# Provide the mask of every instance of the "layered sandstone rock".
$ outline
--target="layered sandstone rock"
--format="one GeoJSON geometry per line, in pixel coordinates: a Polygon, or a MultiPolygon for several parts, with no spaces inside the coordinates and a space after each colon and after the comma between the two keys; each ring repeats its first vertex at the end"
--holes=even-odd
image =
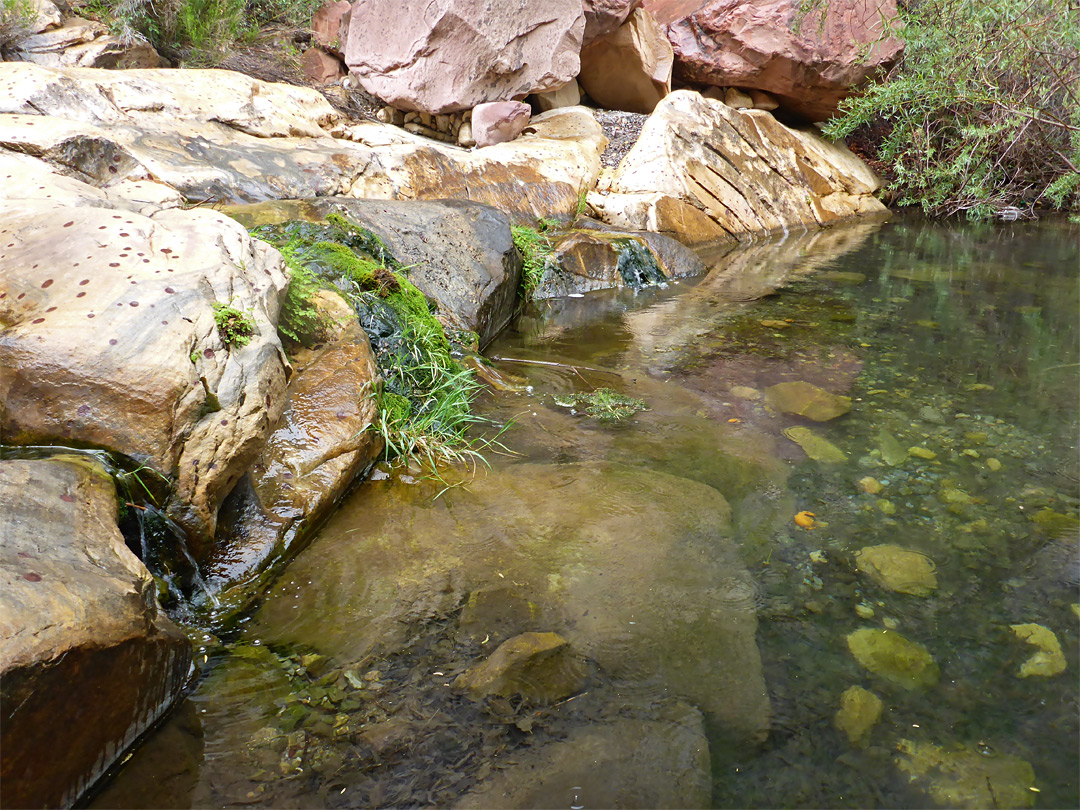
{"type": "Polygon", "coordinates": [[[778,96],[783,106],[813,121],[823,121],[835,113],[837,105],[853,89],[895,62],[903,51],[903,42],[887,34],[897,17],[896,0],[833,0],[805,12],[799,0],[646,0],[644,6],[665,26],[675,53],[675,76],[683,81],[712,85],[762,89],[778,96]]]}
{"type": "Polygon", "coordinates": [[[640,138],[609,178],[587,200],[604,221],[626,228],[670,233],[689,243],[752,239],[754,235],[797,227],[825,225],[861,214],[885,211],[884,206],[872,196],[880,180],[840,143],[830,143],[811,131],[784,127],[767,112],[756,110],[739,111],[692,91],[677,91],[663,100],[643,127],[640,138]]]}
{"type": "Polygon", "coordinates": [[[650,114],[659,101],[670,92],[673,57],[671,46],[653,17],[643,9],[637,9],[622,26],[583,49],[581,56],[581,72],[578,79],[582,87],[596,103],[605,108],[650,114]]]}
{"type": "Polygon", "coordinates": [[[4,807],[58,807],[70,805],[123,754],[124,750],[157,720],[181,690],[189,671],[191,659],[189,640],[157,608],[155,583],[146,568],[128,549],[117,527],[117,496],[112,480],[101,466],[85,457],[62,456],[47,460],[0,460],[0,691],[0,769],[4,807]]]}
{"type": "Polygon", "coordinates": [[[641,5],[642,0],[582,0],[585,22],[583,45],[587,46],[596,39],[606,36],[620,27],[637,7],[641,5]]]}
{"type": "Polygon", "coordinates": [[[577,75],[585,21],[581,0],[547,0],[542,3],[520,3],[515,0],[367,0],[354,6],[345,54],[348,67],[367,91],[399,109],[439,114],[471,108],[480,103],[502,100],[555,89],[577,75]]]}

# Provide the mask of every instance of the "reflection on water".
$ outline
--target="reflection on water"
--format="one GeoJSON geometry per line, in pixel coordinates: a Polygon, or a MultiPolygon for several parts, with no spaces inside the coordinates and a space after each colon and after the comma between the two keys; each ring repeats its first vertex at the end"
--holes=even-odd
{"type": "Polygon", "coordinates": [[[1070,226],[947,227],[900,222],[795,237],[718,256],[709,277],[643,293],[592,294],[532,308],[488,350],[503,382],[480,403],[487,416],[515,425],[500,438],[514,455],[491,454],[491,469],[432,478],[398,467],[361,486],[229,640],[209,653],[207,677],[96,799],[96,807],[558,806],[879,807],[1063,807],[1080,805],[1077,690],[1080,565],[1078,542],[1078,230],[1070,226]],[[821,422],[782,412],[771,386],[797,380],[852,400],[849,413],[821,422]],[[587,417],[573,396],[605,387],[644,401],[648,409],[616,424],[587,417]],[[468,691],[484,661],[504,667],[487,693],[468,691]]]}

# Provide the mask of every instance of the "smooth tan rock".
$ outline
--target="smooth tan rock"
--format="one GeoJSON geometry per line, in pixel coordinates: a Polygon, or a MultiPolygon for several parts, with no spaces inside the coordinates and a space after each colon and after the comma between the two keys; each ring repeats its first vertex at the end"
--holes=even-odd
{"type": "Polygon", "coordinates": [[[884,213],[885,207],[873,197],[881,181],[840,143],[829,143],[813,132],[788,128],[762,110],[738,111],[693,91],[681,90],[664,97],[645,124],[638,141],[620,163],[607,187],[589,195],[588,202],[604,221],[632,229],[675,230],[680,219],[686,221],[685,231],[691,240],[748,240],[759,234],[800,226],[815,227],[870,213],[884,213]]]}
{"type": "Polygon", "coordinates": [[[925,793],[937,806],[975,810],[989,807],[1010,808],[1022,808],[1034,806],[1037,794],[1031,789],[1037,785],[1034,770],[1028,762],[1017,757],[999,752],[989,758],[969,745],[939,746],[929,742],[902,739],[895,745],[898,752],[895,763],[899,771],[925,793]]]}
{"type": "Polygon", "coordinates": [[[887,34],[898,18],[895,0],[833,0],[826,4],[807,6],[796,0],[645,0],[644,6],[665,26],[676,56],[676,75],[681,81],[767,90],[780,98],[785,107],[813,121],[825,120],[835,113],[839,102],[853,90],[894,63],[903,52],[903,41],[887,34]]]}
{"type": "Polygon", "coordinates": [[[673,57],[670,44],[652,16],[642,9],[636,9],[622,26],[584,48],[581,53],[581,71],[578,77],[579,84],[597,104],[604,108],[650,114],[659,101],[670,92],[673,57]]]}
{"type": "Polygon", "coordinates": [[[1018,675],[1022,678],[1033,676],[1050,677],[1060,674],[1066,669],[1066,659],[1056,635],[1048,628],[1038,623],[1010,625],[1013,634],[1039,650],[1022,663],[1018,675]]]}
{"type": "Polygon", "coordinates": [[[886,682],[910,691],[928,688],[936,683],[940,677],[939,669],[927,649],[921,645],[910,641],[896,632],[871,628],[861,628],[847,635],[848,647],[855,659],[866,669],[886,682]]]}
{"type": "Polygon", "coordinates": [[[769,93],[762,90],[754,89],[750,89],[748,92],[754,108],[766,111],[771,111],[777,109],[779,105],[778,101],[769,93]]]}
{"type": "Polygon", "coordinates": [[[724,91],[723,100],[726,105],[735,109],[749,109],[755,107],[753,100],[749,94],[738,88],[730,87],[724,91]]]}
{"type": "Polygon", "coordinates": [[[467,692],[476,699],[492,695],[511,697],[519,695],[530,701],[545,704],[556,702],[579,691],[585,683],[584,666],[574,655],[567,641],[557,634],[550,632],[527,632],[504,641],[489,658],[465,671],[454,682],[455,688],[467,692]]]}
{"type": "Polygon", "coordinates": [[[900,593],[905,593],[923,597],[930,596],[938,587],[933,560],[923,554],[891,544],[883,544],[863,548],[855,554],[856,568],[882,587],[900,593]]]}
{"type": "Polygon", "coordinates": [[[345,61],[365,90],[398,109],[440,113],[470,109],[478,104],[513,98],[557,88],[577,75],[585,21],[581,0],[546,0],[542,3],[520,3],[515,0],[366,0],[353,6],[345,61]]]}
{"type": "Polygon", "coordinates": [[[84,457],[67,455],[47,460],[0,460],[0,666],[0,768],[4,807],[68,807],[124,753],[125,749],[163,714],[184,685],[192,661],[188,639],[157,607],[155,583],[143,564],[129,551],[117,527],[117,497],[113,482],[102,467],[84,457]]]}
{"type": "Polygon", "coordinates": [[[850,411],[852,402],[851,398],[833,394],[805,381],[781,382],[764,390],[765,398],[769,405],[781,412],[800,416],[818,422],[830,421],[850,411]]]}
{"type": "Polygon", "coordinates": [[[700,712],[682,703],[662,707],[655,718],[643,719],[623,717],[607,722],[579,727],[562,740],[515,754],[512,761],[456,802],[454,810],[491,810],[498,808],[521,810],[540,807],[585,806],[611,808],[696,808],[709,806],[711,791],[709,749],[700,712]]]}
{"type": "Polygon", "coordinates": [[[9,444],[80,443],[111,450],[140,461],[175,484],[167,505],[169,515],[183,527],[198,558],[214,533],[218,506],[257,455],[284,406],[286,363],[276,332],[279,302],[286,286],[278,252],[251,239],[240,225],[209,209],[163,210],[148,216],[96,205],[60,205],[47,198],[0,201],[0,263],[5,268],[0,278],[0,425],[9,444]],[[255,332],[246,346],[227,345],[215,325],[214,303],[232,306],[250,317],[255,332]]]}
{"type": "Polygon", "coordinates": [[[859,686],[851,686],[842,694],[840,707],[834,719],[834,726],[845,734],[853,747],[866,747],[870,732],[880,719],[883,708],[882,700],[871,692],[859,686]]]}
{"type": "Polygon", "coordinates": [[[558,89],[542,93],[538,93],[533,96],[540,110],[544,112],[554,109],[579,105],[581,101],[581,92],[577,79],[572,79],[558,89]]]}

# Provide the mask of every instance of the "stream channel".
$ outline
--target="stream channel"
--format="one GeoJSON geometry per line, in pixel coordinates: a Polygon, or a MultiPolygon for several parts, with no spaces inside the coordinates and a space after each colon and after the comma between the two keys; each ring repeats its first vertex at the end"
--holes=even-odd
{"type": "Polygon", "coordinates": [[[761,243],[714,257],[710,274],[659,289],[594,293],[530,305],[486,351],[501,381],[476,404],[497,425],[512,423],[473,472],[382,466],[355,491],[236,626],[217,637],[205,633],[202,679],[91,800],[90,807],[675,807],[1080,807],[1078,695],[1078,327],[1080,230],[1063,222],[976,226],[899,219],[761,243]],[[518,685],[529,697],[465,694],[454,682],[507,639],[529,633],[556,633],[567,642],[518,685]],[[850,412],[821,423],[782,413],[762,394],[772,385],[801,381],[852,399],[850,412]],[[604,387],[641,401],[646,408],[617,423],[589,416],[583,395],[604,387]],[[901,551],[900,584],[866,565],[875,545],[901,551]]]}

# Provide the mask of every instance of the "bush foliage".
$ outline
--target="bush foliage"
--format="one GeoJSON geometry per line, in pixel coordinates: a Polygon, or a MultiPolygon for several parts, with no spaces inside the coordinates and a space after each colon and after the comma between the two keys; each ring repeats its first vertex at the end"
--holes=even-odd
{"type": "Polygon", "coordinates": [[[861,94],[844,102],[840,115],[828,123],[825,133],[836,138],[869,128],[877,148],[876,158],[889,178],[889,190],[899,205],[918,205],[935,217],[962,214],[974,219],[1031,217],[1038,208],[1077,211],[1080,198],[1080,16],[1060,0],[910,0],[901,3],[899,35],[907,42],[903,61],[861,94]]]}

